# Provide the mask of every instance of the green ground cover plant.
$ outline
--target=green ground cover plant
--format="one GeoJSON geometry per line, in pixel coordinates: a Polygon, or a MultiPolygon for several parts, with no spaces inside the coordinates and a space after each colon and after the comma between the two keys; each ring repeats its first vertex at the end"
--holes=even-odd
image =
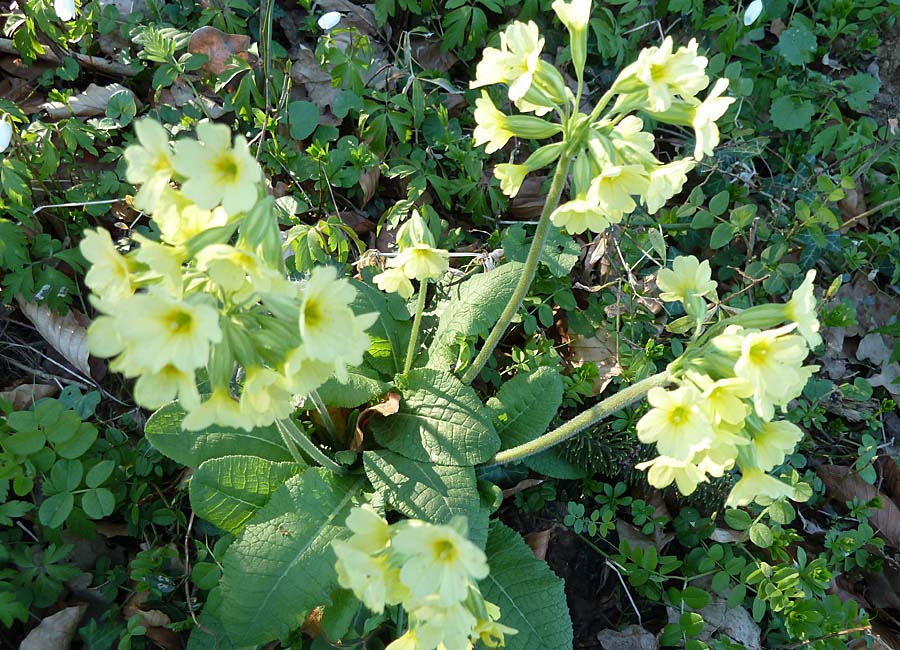
{"type": "Polygon", "coordinates": [[[87,648],[652,648],[892,647],[894,553],[900,545],[897,434],[897,151],[888,75],[896,3],[680,2],[376,2],[373,8],[347,3],[30,2],[1,6],[10,81],[0,81],[0,255],[4,327],[0,475],[0,622],[15,644],[61,642],[87,648]]]}

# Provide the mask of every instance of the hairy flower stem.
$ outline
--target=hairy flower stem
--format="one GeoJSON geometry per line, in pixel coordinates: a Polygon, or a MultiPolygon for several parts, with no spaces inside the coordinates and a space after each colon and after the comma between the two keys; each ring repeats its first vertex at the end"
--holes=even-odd
{"type": "Polygon", "coordinates": [[[493,466],[515,462],[550,448],[570,438],[607,417],[613,413],[643,398],[651,388],[662,386],[670,382],[671,378],[667,370],[644,379],[637,383],[627,387],[583,412],[559,427],[529,442],[498,453],[493,458],[486,462],[484,466],[493,466]]]}
{"type": "Polygon", "coordinates": [[[411,369],[415,354],[417,350],[418,336],[425,304],[427,292],[427,280],[420,281],[415,314],[407,350],[404,366],[403,375],[407,374],[411,369]]]}
{"type": "Polygon", "coordinates": [[[327,407],[315,389],[309,393],[308,397],[315,407],[324,424],[325,428],[332,440],[334,440],[336,433],[336,427],[328,411],[327,407]]]}
{"type": "Polygon", "coordinates": [[[542,250],[550,230],[550,216],[558,205],[568,174],[572,156],[566,151],[559,159],[536,231],[518,283],[508,303],[490,332],[483,346],[474,360],[462,377],[462,383],[469,385],[476,379],[505,333],[508,326],[517,312],[526,296],[535,275],[542,250]]]}
{"type": "Polygon", "coordinates": [[[296,425],[290,418],[276,420],[276,425],[282,436],[287,438],[298,445],[300,449],[322,467],[336,474],[342,475],[347,473],[346,469],[331,459],[310,440],[296,425]]]}

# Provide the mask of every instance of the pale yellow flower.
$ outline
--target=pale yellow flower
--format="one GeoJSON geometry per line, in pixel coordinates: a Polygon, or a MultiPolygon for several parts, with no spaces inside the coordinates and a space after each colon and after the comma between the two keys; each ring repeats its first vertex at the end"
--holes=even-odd
{"type": "Polygon", "coordinates": [[[482,91],[480,98],[476,99],[476,109],[474,113],[476,124],[473,134],[475,146],[486,145],[485,152],[489,154],[499,150],[515,135],[508,125],[508,116],[497,109],[491,100],[486,91],[482,91]]]}
{"type": "Polygon", "coordinates": [[[315,267],[304,287],[300,311],[299,327],[305,351],[311,358],[326,361],[333,361],[341,355],[344,347],[350,339],[353,333],[354,314],[350,306],[357,292],[348,281],[338,277],[338,271],[333,267],[315,267]]]}
{"type": "Polygon", "coordinates": [[[659,162],[652,153],[655,145],[654,135],[643,130],[643,120],[630,114],[624,118],[615,126],[610,134],[612,143],[618,156],[618,162],[637,165],[646,168],[656,166],[659,162]]]}
{"type": "Polygon", "coordinates": [[[476,618],[462,603],[455,603],[448,605],[442,605],[432,600],[426,605],[411,611],[410,618],[416,632],[416,637],[422,649],[457,650],[470,650],[472,646],[469,639],[477,622],[476,618]]]}
{"type": "Polygon", "coordinates": [[[159,372],[142,374],[137,379],[134,386],[134,396],[137,403],[146,408],[157,409],[177,398],[183,408],[187,411],[197,408],[200,403],[200,397],[196,384],[194,371],[185,372],[170,364],[162,368],[159,372]]]}
{"type": "Polygon", "coordinates": [[[347,527],[354,533],[348,542],[353,547],[370,554],[378,553],[386,549],[391,544],[392,530],[388,523],[380,516],[370,504],[364,504],[352,509],[345,522],[347,527]]]}
{"type": "Polygon", "coordinates": [[[751,443],[756,455],[757,466],[764,472],[770,471],[783,462],[787,454],[792,453],[797,444],[803,437],[803,431],[793,423],[786,421],[773,421],[771,422],[764,422],[760,428],[754,431],[751,443]]]}
{"type": "Polygon", "coordinates": [[[517,630],[497,622],[501,614],[500,609],[495,604],[488,601],[484,601],[484,605],[489,617],[485,619],[479,619],[473,631],[472,636],[477,637],[480,642],[489,648],[505,647],[505,636],[517,634],[517,630]]]}
{"type": "Polygon", "coordinates": [[[126,177],[129,183],[142,185],[134,199],[135,206],[148,212],[153,210],[161,193],[167,186],[174,172],[172,152],[168,133],[159,123],[151,119],[143,119],[135,122],[134,128],[139,144],[130,145],[124,152],[126,163],[126,177]]]}
{"type": "Polygon", "coordinates": [[[335,365],[333,361],[323,361],[311,358],[307,352],[306,346],[302,345],[290,351],[285,360],[283,369],[287,385],[293,394],[301,396],[306,396],[330,378],[335,373],[335,365]]]}
{"type": "Polygon", "coordinates": [[[637,207],[632,195],[642,195],[649,185],[649,175],[641,165],[613,165],[603,168],[600,174],[594,177],[589,191],[596,199],[602,210],[608,215],[617,215],[628,214],[637,207]]]}
{"type": "Polygon", "coordinates": [[[488,575],[488,567],[485,555],[480,549],[450,526],[431,525],[411,519],[394,535],[392,548],[405,558],[400,576],[401,581],[409,588],[413,598],[422,599],[433,594],[437,596],[441,605],[452,605],[465,599],[468,592],[468,586],[472,580],[480,580],[488,575]]]}
{"type": "Polygon", "coordinates": [[[276,420],[288,418],[294,410],[292,400],[293,396],[287,386],[287,382],[283,376],[271,369],[259,366],[252,366],[246,369],[246,376],[240,398],[240,410],[253,426],[260,427],[270,425],[276,420]]]}
{"type": "Polygon", "coordinates": [[[691,459],[680,460],[664,456],[660,456],[651,460],[637,464],[635,469],[642,470],[648,469],[647,478],[650,485],[662,489],[675,482],[679,492],[685,495],[693,494],[699,484],[707,481],[706,476],[691,459]]]}
{"type": "Polygon", "coordinates": [[[540,35],[538,26],[530,20],[528,23],[514,22],[500,35],[501,49],[489,48],[484,50],[483,57],[476,69],[476,79],[469,84],[472,89],[501,82],[509,86],[508,96],[513,102],[522,99],[531,86],[537,69],[544,40],[540,35]]]}
{"type": "Polygon", "coordinates": [[[389,582],[397,583],[397,570],[391,567],[387,556],[375,557],[346,542],[340,540],[332,542],[332,547],[338,559],[336,566],[338,581],[342,587],[352,590],[368,609],[376,613],[382,613],[386,603],[392,602],[391,596],[399,595],[390,592],[389,582]]]}
{"type": "Polygon", "coordinates": [[[552,8],[559,18],[562,23],[572,32],[580,32],[586,29],[590,19],[592,2],[589,0],[572,0],[569,3],[564,0],[555,0],[552,4],[552,8]]]}
{"type": "Polygon", "coordinates": [[[133,361],[148,372],[158,372],[168,365],[172,365],[185,373],[206,365],[210,350],[210,344],[220,342],[222,337],[217,310],[207,304],[174,299],[160,292],[153,292],[134,296],[129,302],[128,308],[117,315],[117,321],[130,356],[133,361]]]}
{"type": "Polygon", "coordinates": [[[202,208],[211,209],[221,204],[229,215],[248,211],[257,202],[262,171],[250,152],[246,139],[239,135],[234,137],[234,147],[231,146],[231,130],[225,125],[203,122],[197,125],[198,140],[181,140],[176,143],[173,164],[176,171],[187,179],[182,185],[182,193],[202,208]]]}
{"type": "Polygon", "coordinates": [[[647,105],[650,111],[664,112],[671,106],[674,95],[679,95],[685,99],[689,99],[708,86],[709,80],[704,72],[707,64],[707,59],[697,54],[698,44],[693,38],[686,47],[682,47],[673,53],[674,44],[671,37],[666,37],[661,46],[648,48],[642,50],[637,61],[624,69],[619,77],[624,83],[617,81],[617,85],[625,85],[629,79],[636,79],[645,87],[647,94],[647,105]]]}
{"type": "Polygon", "coordinates": [[[687,178],[687,173],[695,167],[696,161],[685,158],[652,169],[648,188],[642,198],[649,214],[653,214],[663,207],[668,200],[680,193],[687,178]]]}
{"type": "Polygon", "coordinates": [[[79,247],[82,254],[91,265],[85,277],[85,284],[106,303],[114,303],[129,297],[134,293],[134,287],[131,280],[131,266],[127,258],[120,254],[116,249],[109,234],[106,230],[85,230],[79,247]]]}
{"type": "Polygon", "coordinates": [[[114,316],[103,315],[94,319],[88,327],[87,334],[88,349],[92,355],[102,358],[114,357],[122,352],[125,344],[121,337],[114,316]]]}
{"type": "Polygon", "coordinates": [[[426,244],[432,247],[436,247],[436,243],[433,235],[428,227],[427,223],[418,210],[414,208],[409,217],[399,228],[396,235],[396,245],[400,250],[419,244],[426,244]]]}
{"type": "Polygon", "coordinates": [[[410,629],[400,637],[395,640],[388,645],[384,650],[426,650],[424,646],[419,643],[415,630],[410,629]]]}
{"type": "Polygon", "coordinates": [[[711,269],[708,260],[701,262],[694,256],[679,256],[674,259],[672,270],[665,268],[660,270],[657,275],[657,285],[661,291],[660,298],[669,302],[686,300],[689,292],[702,297],[710,294],[714,295],[718,283],[711,279],[711,269]]]}
{"type": "Polygon", "coordinates": [[[248,430],[253,430],[252,422],[241,412],[240,404],[231,395],[226,387],[216,387],[209,398],[197,407],[193,409],[187,414],[182,423],[182,428],[189,431],[205,429],[212,426],[217,425],[248,430]]]}
{"type": "MultiPolygon", "coordinates": [[[[715,425],[724,422],[733,425],[740,425],[751,410],[743,400],[752,397],[754,390],[753,386],[745,379],[731,377],[713,381],[707,378],[708,383],[704,386],[697,385],[702,389],[702,397],[706,400],[709,407],[715,415],[715,425]]],[[[689,372],[689,378],[694,379],[689,372]]]]}
{"type": "Polygon", "coordinates": [[[766,497],[773,500],[784,497],[793,498],[795,494],[794,488],[774,477],[767,474],[757,467],[741,467],[742,476],[730,493],[725,505],[731,508],[735,508],[747,505],[761,497],[766,497]]]}
{"type": "Polygon", "coordinates": [[[531,171],[527,165],[521,164],[503,163],[495,166],[493,172],[495,177],[499,179],[501,190],[504,194],[512,198],[517,195],[522,185],[527,174],[531,171]]]}
{"type": "Polygon", "coordinates": [[[217,207],[211,210],[201,208],[192,202],[179,191],[167,187],[161,193],[152,212],[152,218],[160,230],[162,240],[174,246],[182,246],[194,237],[207,230],[227,225],[229,218],[227,212],[221,207],[217,207]]]}
{"type": "Polygon", "coordinates": [[[579,234],[587,230],[597,233],[601,233],[609,227],[610,223],[608,216],[601,208],[597,200],[592,194],[588,192],[558,206],[553,212],[550,217],[553,224],[560,228],[564,228],[570,234],[579,234]]]}
{"type": "Polygon", "coordinates": [[[172,297],[181,298],[183,289],[182,266],[185,256],[182,250],[153,241],[135,232],[133,237],[140,245],[134,257],[140,262],[147,265],[161,280],[161,284],[172,297]]]}
{"type": "Polygon", "coordinates": [[[388,268],[381,273],[374,276],[372,280],[379,289],[387,293],[397,293],[405,300],[412,296],[414,292],[414,288],[410,280],[402,268],[388,268]]]}
{"type": "Polygon", "coordinates": [[[774,406],[785,404],[796,396],[803,387],[808,376],[801,367],[802,362],[808,354],[808,350],[802,337],[790,333],[796,326],[792,324],[781,328],[759,332],[745,332],[741,347],[741,355],[735,364],[734,372],[737,377],[745,379],[754,387],[754,403],[757,413],[766,420],[770,420],[774,414],[774,406]]]}
{"type": "Polygon", "coordinates": [[[727,78],[721,78],[716,83],[704,101],[696,107],[692,123],[695,133],[696,141],[694,155],[695,159],[699,161],[705,156],[711,156],[720,139],[719,129],[715,121],[722,117],[728,108],[735,100],[731,97],[720,97],[726,91],[729,83],[727,78]]]}
{"type": "Polygon", "coordinates": [[[698,452],[710,447],[714,436],[714,432],[699,391],[691,385],[685,385],[670,391],[657,387],[653,388],[648,392],[647,399],[653,408],[641,418],[637,425],[638,438],[645,443],[655,443],[661,455],[669,457],[677,461],[688,461],[698,452]]]}
{"type": "Polygon", "coordinates": [[[390,260],[388,264],[390,267],[402,269],[409,280],[415,279],[421,282],[430,279],[438,279],[449,269],[449,254],[447,250],[433,248],[425,244],[418,244],[403,250],[395,257],[390,260]]]}
{"type": "Polygon", "coordinates": [[[816,302],[813,284],[816,274],[816,270],[812,269],[807,272],[802,284],[793,294],[786,306],[786,317],[797,324],[797,333],[803,337],[811,349],[816,347],[822,343],[822,338],[819,333],[820,325],[816,312],[816,302]]]}

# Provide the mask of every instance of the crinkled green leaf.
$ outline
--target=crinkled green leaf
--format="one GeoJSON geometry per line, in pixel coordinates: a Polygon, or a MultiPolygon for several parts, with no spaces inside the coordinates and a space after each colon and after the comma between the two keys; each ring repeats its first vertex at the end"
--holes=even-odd
{"type": "Polygon", "coordinates": [[[549,425],[556,414],[562,401],[563,389],[563,381],[557,369],[549,367],[542,367],[531,373],[522,373],[503,384],[496,396],[489,399],[486,405],[491,412],[493,422],[501,441],[501,449],[507,449],[529,442],[546,432],[549,425]]]}
{"type": "Polygon", "coordinates": [[[371,364],[379,371],[387,375],[392,375],[402,370],[411,328],[408,311],[402,299],[397,294],[387,294],[367,283],[352,279],[352,283],[357,292],[352,307],[355,314],[378,313],[378,320],[366,331],[372,340],[369,352],[371,364]]]}
{"type": "Polygon", "coordinates": [[[290,479],[273,493],[268,503],[258,511],[224,555],[221,588],[223,597],[219,615],[234,645],[260,643],[285,636],[302,624],[307,613],[317,606],[329,604],[329,594],[338,587],[334,566],[335,558],[330,548],[331,542],[346,530],[344,523],[357,493],[366,481],[362,478],[339,477],[321,469],[309,469],[290,479]]]}
{"type": "Polygon", "coordinates": [[[816,36],[805,24],[793,20],[791,27],[782,32],[776,47],[781,56],[790,64],[798,66],[812,62],[817,46],[816,36]]]}
{"type": "Polygon", "coordinates": [[[489,576],[480,582],[481,591],[485,599],[497,605],[501,613],[500,622],[517,630],[517,634],[506,636],[506,650],[571,650],[573,646],[573,629],[565,595],[563,581],[553,573],[546,563],[535,558],[533,552],[517,533],[498,521],[492,521],[486,550],[490,571],[489,576]]]}
{"type": "Polygon", "coordinates": [[[499,449],[500,442],[488,412],[472,388],[465,385],[452,374],[428,368],[414,370],[409,373],[407,387],[401,390],[402,397],[399,412],[393,415],[374,419],[370,426],[379,444],[410,459],[446,465],[462,466],[478,464],[487,460],[499,449]]]}
{"type": "Polygon", "coordinates": [[[194,473],[190,485],[191,507],[198,516],[228,532],[238,534],[253,515],[268,502],[270,495],[290,477],[306,468],[293,462],[272,462],[262,458],[244,455],[236,455],[210,459],[202,463],[194,473]]]}
{"type": "Polygon", "coordinates": [[[335,408],[354,408],[386,393],[389,389],[389,385],[375,377],[370,376],[361,369],[353,369],[348,372],[348,379],[343,383],[334,376],[317,389],[319,396],[327,406],[335,408]]]}
{"type": "Polygon", "coordinates": [[[457,336],[467,337],[486,334],[496,321],[509,301],[521,274],[523,265],[517,262],[510,262],[499,267],[492,271],[479,274],[449,289],[450,298],[439,314],[439,323],[428,351],[429,357],[428,367],[446,370],[450,370],[457,359],[458,343],[457,336]]]}
{"type": "Polygon", "coordinates": [[[168,457],[183,465],[197,469],[205,460],[234,455],[250,455],[276,462],[291,460],[291,456],[283,443],[281,436],[274,425],[255,429],[248,431],[215,425],[201,431],[185,431],[180,427],[186,413],[175,401],[157,410],[149,419],[145,427],[145,434],[155,448],[168,457]]]}
{"type": "MultiPolygon", "coordinates": [[[[563,235],[561,229],[551,225],[547,238],[541,251],[540,262],[545,265],[553,276],[558,277],[567,276],[578,260],[580,252],[580,245],[571,236],[563,235]]],[[[505,256],[509,259],[519,262],[524,262],[530,249],[531,240],[526,237],[525,229],[520,225],[513,225],[502,232],[502,243],[505,256]]]]}
{"type": "Polygon", "coordinates": [[[365,471],[371,483],[393,507],[406,516],[439,524],[448,523],[452,517],[460,515],[467,517],[469,524],[469,537],[483,549],[487,539],[489,513],[482,505],[478,490],[475,472],[472,467],[449,466],[415,461],[389,451],[371,451],[364,454],[365,471]]]}

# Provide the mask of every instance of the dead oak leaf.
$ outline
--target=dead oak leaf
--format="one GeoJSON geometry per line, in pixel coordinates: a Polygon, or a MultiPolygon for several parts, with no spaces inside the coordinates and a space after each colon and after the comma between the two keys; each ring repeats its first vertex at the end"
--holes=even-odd
{"type": "Polygon", "coordinates": [[[859,502],[866,503],[879,496],[881,501],[881,508],[872,511],[869,519],[871,524],[878,530],[888,543],[895,547],[900,547],[900,510],[892,500],[872,486],[867,484],[862,478],[849,467],[834,465],[824,465],[817,468],[816,472],[825,485],[827,494],[842,505],[856,498],[859,502]]]}

